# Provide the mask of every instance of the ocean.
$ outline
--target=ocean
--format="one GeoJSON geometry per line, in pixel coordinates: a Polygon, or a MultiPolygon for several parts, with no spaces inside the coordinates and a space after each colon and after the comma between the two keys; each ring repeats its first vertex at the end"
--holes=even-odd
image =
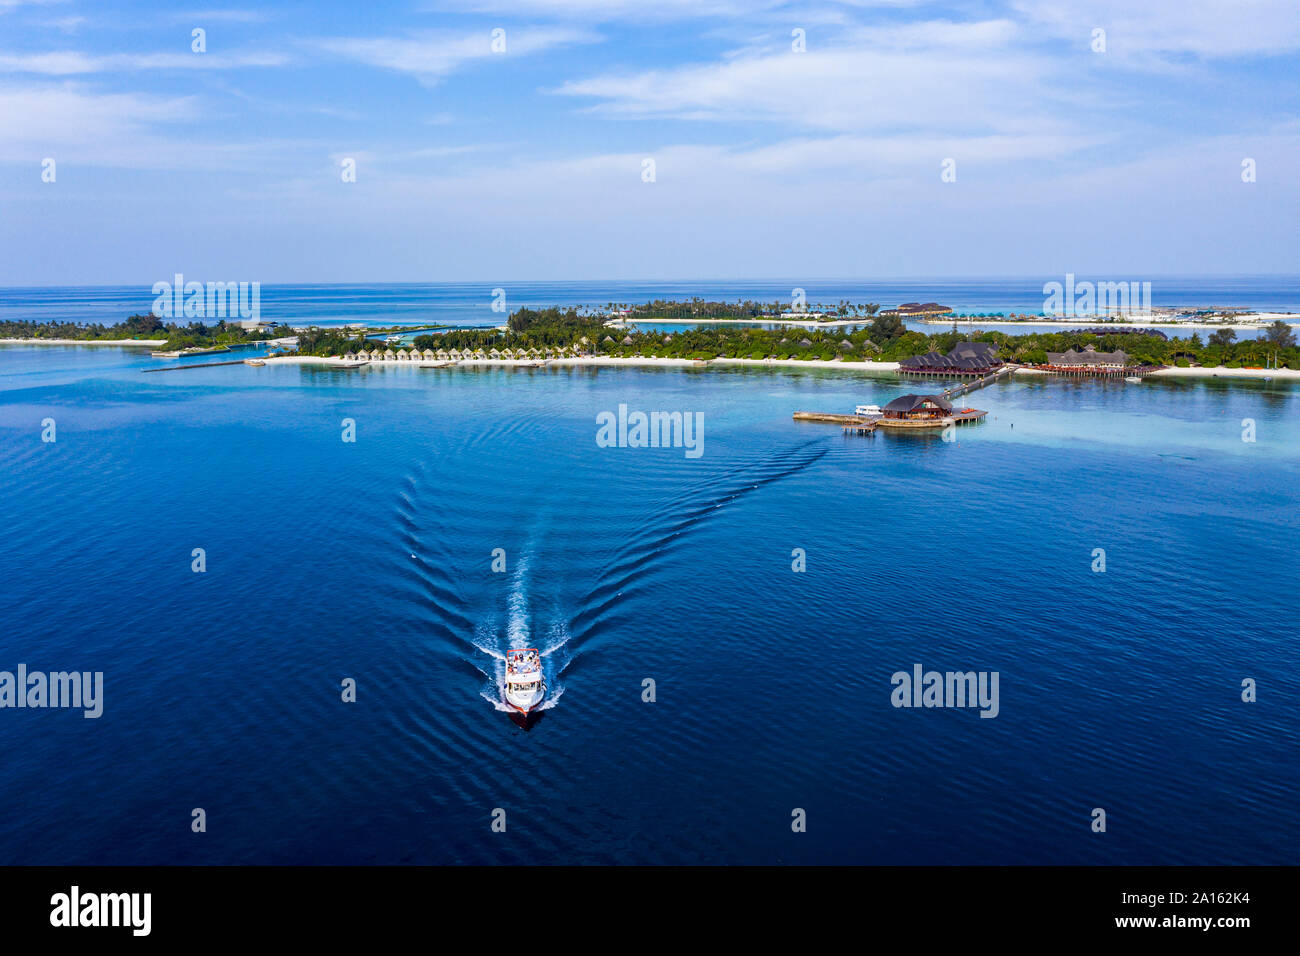
{"type": "MultiPolygon", "coordinates": [[[[855,303],[876,302],[886,309],[910,301],[937,301],[965,315],[1042,313],[1045,301],[1044,282],[1064,282],[1064,276],[988,278],[925,278],[898,280],[692,280],[672,282],[515,282],[372,284],[262,284],[260,291],[260,316],[267,321],[326,326],[359,323],[374,325],[435,324],[458,326],[490,326],[503,324],[507,313],[521,307],[602,307],[610,303],[637,304],[659,299],[790,301],[795,288],[803,288],[809,305],[835,305],[842,299],[855,303]]],[[[155,300],[150,284],[98,287],[0,288],[0,321],[26,320],[95,322],[111,325],[132,314],[150,312],[155,300]]],[[[1300,313],[1300,276],[1147,277],[1140,278],[1151,283],[1151,306],[1177,308],[1214,307],[1300,313]]],[[[979,329],[1021,333],[1053,327],[988,321],[976,323],[979,329]]],[[[909,326],[928,332],[943,331],[943,327],[910,321],[909,326]]],[[[1082,276],[1078,279],[1118,281],[1139,277],[1082,276]]],[[[187,280],[231,280],[231,277],[189,276],[187,280]]],[[[1254,330],[1244,330],[1238,337],[1254,337],[1254,330]]]]}
{"type": "MultiPolygon", "coordinates": [[[[891,378],[826,370],[577,368],[455,369],[226,366],[142,374],[161,362],[124,348],[0,347],[0,582],[0,670],[103,672],[103,711],[0,708],[0,864],[512,863],[1231,864],[1300,862],[1300,653],[1294,641],[1300,390],[1284,382],[1010,380],[972,394],[989,419],[955,435],[844,436],[838,427],[791,421],[794,410],[846,412],[914,390],[891,378]],[[999,709],[894,707],[893,674],[924,670],[999,674],[999,709]],[[620,409],[698,414],[701,450],[602,446],[596,419],[620,409]],[[550,688],[546,707],[526,729],[502,711],[497,686],[506,647],[539,647],[550,688]]],[[[281,315],[355,319],[384,293],[335,304],[332,290],[299,290],[281,315]]],[[[116,319],[124,310],[108,291],[101,311],[7,290],[2,311],[116,319]]],[[[483,286],[450,291],[446,310],[394,303],[384,321],[463,320],[483,286]]]]}

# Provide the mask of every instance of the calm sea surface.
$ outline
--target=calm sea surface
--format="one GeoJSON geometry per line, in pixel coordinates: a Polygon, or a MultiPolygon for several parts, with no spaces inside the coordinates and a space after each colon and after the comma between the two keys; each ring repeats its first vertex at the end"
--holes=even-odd
{"type": "MultiPolygon", "coordinates": [[[[937,301],[965,314],[1017,313],[1040,314],[1044,307],[1044,282],[1064,282],[1064,276],[882,280],[692,280],[673,282],[503,282],[421,284],[262,285],[259,310],[264,320],[297,324],[438,324],[460,326],[501,325],[507,315],[493,309],[494,289],[503,289],[506,312],[522,307],[577,306],[601,307],[611,303],[634,304],[660,299],[790,301],[794,287],[805,289],[808,304],[836,305],[842,298],[856,303],[875,302],[887,308],[909,301],[937,301]]],[[[1300,276],[1140,277],[1079,275],[1079,280],[1117,281],[1141,278],[1152,283],[1151,304],[1157,308],[1227,307],[1300,313],[1300,276]]],[[[0,288],[0,321],[21,320],[98,322],[109,326],[134,313],[149,313],[155,301],[150,284],[125,286],[48,288],[0,288]]],[[[981,321],[976,327],[1016,333],[1051,327],[981,321]]],[[[943,326],[908,323],[923,331],[943,331],[943,326]]],[[[240,277],[194,276],[187,280],[232,280],[240,277]]],[[[1238,332],[1239,337],[1253,337],[1256,332],[1238,332]]]]}
{"type": "Polygon", "coordinates": [[[838,428],[792,422],[793,410],[846,411],[904,393],[896,380],[822,371],[331,369],[231,366],[143,374],[162,362],[119,348],[0,347],[0,583],[0,669],[103,671],[105,712],[0,709],[0,863],[594,862],[1161,863],[1300,863],[1300,670],[1295,604],[1300,524],[1300,390],[1282,383],[1013,381],[974,394],[990,418],[947,444],[937,436],[844,437],[838,428]],[[915,666],[1000,673],[1000,711],[893,708],[890,676],[915,666]],[[596,415],[619,407],[703,414],[703,451],[597,447],[596,415]],[[499,709],[501,653],[519,643],[542,649],[552,696],[539,720],[525,731],[499,709]],[[1108,811],[1108,833],[1089,831],[1095,807],[1108,811]],[[207,811],[207,833],[191,833],[192,809],[207,811]],[[1258,702],[1241,702],[1244,678],[1258,682],[1258,702]],[[791,832],[793,809],[807,811],[807,833],[791,832]],[[491,832],[493,809],[506,811],[507,832],[491,832]],[[356,680],[357,702],[339,699],[344,679],[356,680]],[[57,441],[41,442],[42,420],[54,419],[57,441]],[[206,550],[206,572],[191,571],[193,549],[206,550]]]}

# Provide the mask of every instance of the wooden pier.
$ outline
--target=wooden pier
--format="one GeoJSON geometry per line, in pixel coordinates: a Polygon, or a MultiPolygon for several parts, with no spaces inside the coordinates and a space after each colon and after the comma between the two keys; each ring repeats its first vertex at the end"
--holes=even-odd
{"type": "Polygon", "coordinates": [[[1012,374],[1019,366],[1008,364],[985,376],[958,386],[954,386],[944,390],[941,394],[950,400],[958,396],[963,395],[996,382],[1000,377],[1012,374]]]}
{"type": "Polygon", "coordinates": [[[796,411],[793,415],[793,420],[840,425],[845,433],[864,434],[872,433],[878,428],[890,430],[914,430],[940,428],[972,424],[981,420],[987,416],[987,410],[968,408],[954,409],[950,415],[931,419],[897,419],[802,411],[796,411]]]}
{"type": "Polygon", "coordinates": [[[143,369],[142,371],[147,373],[188,369],[245,364],[245,360],[242,359],[238,360],[201,363],[189,363],[155,368],[143,369]]]}

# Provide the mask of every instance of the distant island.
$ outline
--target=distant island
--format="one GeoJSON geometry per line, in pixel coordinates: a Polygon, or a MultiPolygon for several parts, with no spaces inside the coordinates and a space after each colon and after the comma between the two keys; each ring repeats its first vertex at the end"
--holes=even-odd
{"type": "MultiPolygon", "coordinates": [[[[702,361],[741,359],[766,362],[891,363],[932,352],[946,353],[970,335],[955,329],[931,334],[909,329],[898,314],[881,314],[856,326],[830,329],[705,325],[669,332],[623,327],[613,328],[602,318],[559,307],[544,310],[520,309],[512,314],[504,328],[458,329],[415,337],[412,349],[444,355],[443,362],[477,356],[513,360],[523,357],[633,358],[702,361]]],[[[1139,367],[1300,368],[1300,353],[1293,328],[1279,320],[1265,327],[1262,338],[1238,340],[1232,329],[1218,329],[1204,338],[1197,332],[1186,338],[1171,338],[1156,330],[1120,328],[1038,332],[1016,335],[995,331],[978,332],[974,340],[995,346],[1006,360],[1030,366],[1047,364],[1049,353],[1081,352],[1090,346],[1099,352],[1123,352],[1139,367]]],[[[374,348],[373,335],[348,335],[337,329],[310,329],[299,333],[298,355],[341,358],[374,348]]]]}
{"type": "Polygon", "coordinates": [[[917,357],[949,354],[960,342],[971,341],[992,346],[1003,361],[1029,369],[1052,370],[1059,355],[1122,355],[1124,366],[1149,370],[1281,370],[1286,378],[1300,372],[1300,354],[1294,328],[1280,319],[1262,326],[1259,338],[1239,339],[1233,329],[1195,330],[1187,337],[1171,337],[1156,329],[1103,325],[1016,334],[992,330],[959,329],[954,318],[950,329],[931,333],[906,328],[905,315],[933,315],[936,303],[908,304],[915,308],[881,310],[876,303],[836,303],[833,311],[861,318],[820,328],[816,322],[771,320],[765,311],[791,304],[742,302],[726,306],[696,299],[679,302],[656,300],[644,305],[597,310],[563,307],[516,309],[500,327],[446,328],[436,326],[346,327],[296,327],[261,322],[250,328],[235,322],[174,324],[149,315],[134,315],[114,326],[24,322],[0,322],[0,341],[160,345],[163,351],[188,354],[273,342],[281,354],[267,361],[346,363],[392,360],[444,365],[465,362],[530,362],[683,363],[838,364],[891,371],[917,370],[917,357]],[[692,317],[686,328],[658,331],[651,322],[639,327],[642,315],[692,317]],[[716,317],[725,312],[734,321],[700,322],[700,316],[716,317]]]}

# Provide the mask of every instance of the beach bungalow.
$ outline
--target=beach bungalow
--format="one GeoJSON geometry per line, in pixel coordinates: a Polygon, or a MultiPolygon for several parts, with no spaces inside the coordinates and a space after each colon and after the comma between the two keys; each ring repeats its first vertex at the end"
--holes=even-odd
{"type": "Polygon", "coordinates": [[[427,348],[423,351],[422,356],[425,361],[435,361],[437,358],[436,353],[431,348],[427,348]]]}
{"type": "Polygon", "coordinates": [[[383,354],[382,360],[386,362],[391,361],[395,361],[397,356],[392,349],[387,349],[383,354]]]}
{"type": "Polygon", "coordinates": [[[473,351],[473,358],[476,360],[485,360],[487,357],[487,355],[481,347],[473,351]]]}
{"type": "Polygon", "coordinates": [[[346,361],[355,361],[357,357],[356,353],[352,352],[347,352],[341,357],[346,361]]]}
{"type": "Polygon", "coordinates": [[[397,361],[410,361],[410,356],[405,349],[398,349],[396,356],[397,361]]]}
{"type": "Polygon", "coordinates": [[[440,361],[444,361],[448,360],[449,356],[448,352],[440,349],[435,354],[435,358],[440,361]]]}
{"type": "Polygon", "coordinates": [[[953,407],[949,400],[940,395],[927,395],[909,394],[893,400],[883,407],[882,412],[883,418],[900,421],[934,421],[946,419],[951,415],[953,407]]]}

